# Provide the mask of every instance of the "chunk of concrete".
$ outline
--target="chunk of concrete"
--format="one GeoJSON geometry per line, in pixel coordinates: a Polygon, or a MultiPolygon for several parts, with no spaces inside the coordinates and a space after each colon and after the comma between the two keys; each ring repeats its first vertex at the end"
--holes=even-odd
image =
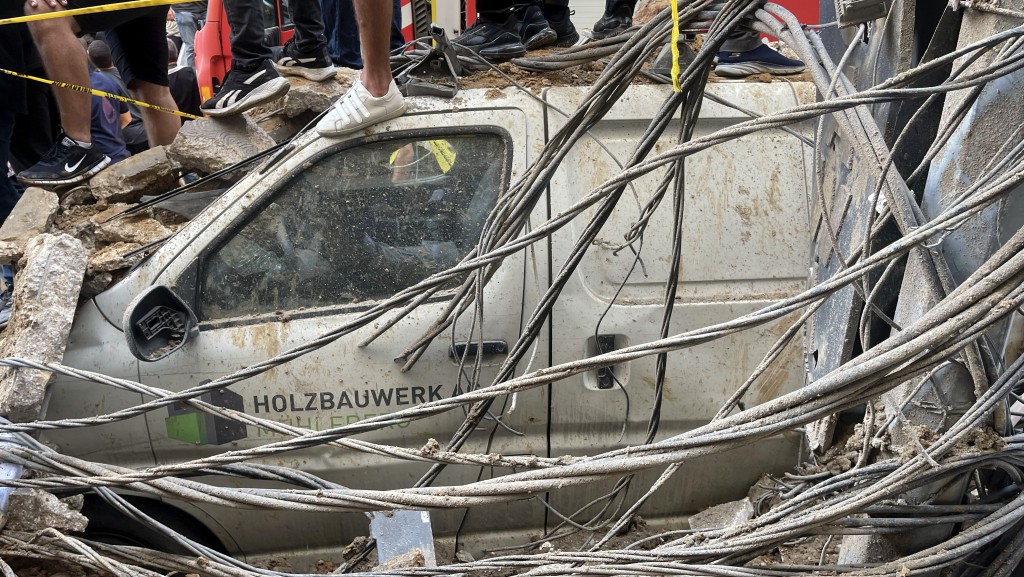
{"type": "MultiPolygon", "coordinates": [[[[85,530],[88,522],[87,518],[66,501],[59,499],[51,493],[42,490],[21,488],[14,491],[10,496],[8,507],[6,530],[34,532],[50,528],[54,528],[63,531],[81,532],[85,530]]],[[[81,499],[79,499],[78,509],[81,507],[81,499]]]]}
{"type": "MultiPolygon", "coordinates": [[[[43,363],[61,362],[75,313],[86,267],[88,254],[80,241],[66,234],[43,234],[30,239],[26,249],[26,265],[19,271],[14,291],[14,307],[0,353],[1,357],[20,357],[43,363]]],[[[38,419],[42,410],[46,387],[52,379],[51,373],[32,369],[0,367],[0,413],[17,422],[26,422],[38,419]]]]}
{"type": "Polygon", "coordinates": [[[101,293],[113,283],[113,275],[109,272],[99,272],[92,274],[87,273],[80,296],[80,300],[90,299],[101,293]]]}
{"type": "Polygon", "coordinates": [[[91,193],[98,201],[110,203],[123,202],[137,202],[143,195],[156,195],[171,190],[176,182],[173,172],[174,164],[168,157],[165,147],[156,146],[111,165],[92,178],[90,182],[91,193]]]}
{"type": "Polygon", "coordinates": [[[10,263],[17,262],[25,250],[26,243],[31,239],[43,233],[48,232],[59,209],[59,199],[55,193],[36,187],[29,187],[15,206],[10,215],[0,227],[0,253],[4,258],[3,262],[10,263]]]}
{"type": "Polygon", "coordinates": [[[657,14],[670,6],[668,0],[640,0],[636,5],[633,18],[633,24],[637,26],[642,26],[648,23],[657,14]]]}
{"type": "Polygon", "coordinates": [[[109,220],[130,207],[123,204],[114,205],[92,217],[95,227],[95,239],[104,243],[126,242],[144,245],[158,241],[171,235],[174,231],[153,218],[145,211],[109,220]]]}
{"type": "Polygon", "coordinates": [[[330,107],[346,90],[346,86],[351,84],[351,80],[345,85],[331,79],[321,82],[314,82],[296,78],[290,79],[291,88],[284,98],[283,114],[290,118],[298,116],[307,111],[318,113],[330,107]]]}
{"type": "Polygon", "coordinates": [[[691,516],[689,520],[690,528],[697,531],[705,531],[742,525],[754,517],[754,506],[748,497],[740,500],[721,504],[707,509],[691,516]]]}
{"type": "Polygon", "coordinates": [[[116,242],[95,251],[89,256],[87,269],[90,274],[120,270],[130,267],[136,260],[140,259],[142,255],[136,255],[133,257],[126,256],[144,246],[138,243],[124,242],[116,242]]]}
{"type": "Polygon", "coordinates": [[[274,140],[255,124],[246,114],[220,119],[204,118],[191,121],[183,125],[176,138],[167,151],[168,156],[187,170],[193,170],[208,174],[230,166],[274,145],[274,140]]]}

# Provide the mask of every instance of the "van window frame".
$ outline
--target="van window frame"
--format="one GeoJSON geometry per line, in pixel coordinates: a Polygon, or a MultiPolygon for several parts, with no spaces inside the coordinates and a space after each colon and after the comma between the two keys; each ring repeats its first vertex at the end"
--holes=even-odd
{"type": "MultiPolygon", "coordinates": [[[[481,135],[497,136],[504,145],[504,152],[497,196],[498,201],[508,192],[513,158],[513,139],[505,128],[491,125],[467,125],[436,128],[424,128],[392,131],[344,141],[328,147],[302,160],[297,166],[280,177],[275,185],[269,188],[240,215],[225,225],[198,254],[196,259],[179,276],[174,285],[183,292],[191,292],[191,298],[187,298],[200,321],[199,325],[200,331],[280,321],[279,311],[203,320],[200,308],[200,297],[207,268],[210,258],[239,232],[265,210],[283,191],[289,183],[308,167],[322,161],[326,158],[355,148],[397,140],[425,140],[442,138],[481,135]]],[[[362,312],[374,307],[380,300],[369,299],[353,303],[343,303],[289,310],[285,314],[290,320],[362,312]]],[[[440,302],[449,298],[451,290],[442,290],[425,302],[440,302]]]]}

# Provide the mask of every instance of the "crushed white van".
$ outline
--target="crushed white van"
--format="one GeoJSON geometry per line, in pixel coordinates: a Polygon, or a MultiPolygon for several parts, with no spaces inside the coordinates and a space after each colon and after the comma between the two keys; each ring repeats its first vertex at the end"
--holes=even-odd
{"type": "MultiPolygon", "coordinates": [[[[539,101],[513,90],[464,90],[451,101],[414,98],[405,116],[341,140],[303,133],[282,153],[256,168],[133,269],[122,281],[79,307],[63,363],[175,392],[254,366],[348,325],[389,296],[459,262],[474,249],[489,214],[584,95],[585,87],[546,88],[539,101]]],[[[415,344],[449,305],[450,287],[433,292],[387,331],[388,315],[278,366],[198,397],[213,405],[303,429],[326,431],[442,399],[490,383],[543,292],[580,237],[580,219],[505,259],[481,293],[486,318],[476,324],[471,311],[414,357],[415,344]],[[482,370],[471,374],[478,354],[482,370]]],[[[716,146],[687,159],[682,259],[671,333],[732,319],[802,290],[807,281],[811,147],[787,131],[766,130],[716,146]]],[[[649,222],[640,259],[621,247],[665,169],[636,180],[602,232],[555,303],[550,319],[517,374],[658,339],[672,239],[669,222],[649,222]]],[[[644,442],[655,397],[656,358],[646,357],[500,398],[462,449],[470,453],[549,457],[590,455],[644,442]]],[[[197,500],[157,499],[126,486],[118,489],[143,510],[180,532],[236,557],[325,558],[368,529],[365,515],[253,509],[197,500]]],[[[116,466],[144,469],[264,446],[288,435],[216,416],[181,402],[94,428],[47,431],[42,437],[63,453],[116,466]]],[[[708,423],[793,320],[786,318],[669,355],[658,439],[708,423]]],[[[635,84],[559,166],[543,201],[533,206],[528,226],[546,222],[616,173],[671,88],[635,84]]],[[[762,473],[787,470],[799,462],[802,438],[794,431],[685,465],[641,511],[652,524],[742,497],[762,473]]],[[[561,522],[553,511],[573,512],[609,493],[616,481],[610,479],[480,508],[432,511],[433,534],[476,552],[528,541],[561,522]]],[[[303,471],[351,489],[393,489],[413,486],[432,464],[319,444],[251,461],[303,471]]],[[[108,414],[153,400],[141,394],[60,376],[51,388],[46,419],[108,414]]],[[[811,84],[720,82],[707,85],[709,96],[758,113],[769,113],[815,99],[811,84]]],[[[404,420],[353,438],[412,449],[446,442],[466,417],[458,408],[421,420],[404,420]]],[[[784,361],[758,379],[743,400],[748,408],[802,386],[803,354],[798,343],[784,350],[784,361]]],[[[94,534],[116,542],[160,546],[160,535],[117,518],[100,500],[86,498],[94,534]]],[[[749,118],[731,107],[705,100],[697,132],[708,133],[749,118]]],[[[436,486],[460,485],[511,471],[502,467],[449,466],[433,481],[436,486]]],[[[289,487],[281,481],[201,474],[188,478],[230,487],[289,487]]],[[[633,499],[647,489],[657,475],[645,472],[628,488],[633,499]]],[[[673,145],[671,126],[657,149],[673,145]]]]}

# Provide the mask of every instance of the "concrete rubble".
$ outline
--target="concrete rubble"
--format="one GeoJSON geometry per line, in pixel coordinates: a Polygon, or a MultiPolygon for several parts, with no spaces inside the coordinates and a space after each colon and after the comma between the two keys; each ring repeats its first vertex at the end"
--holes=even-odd
{"type": "Polygon", "coordinates": [[[220,119],[202,118],[185,123],[179,132],[177,137],[167,150],[168,157],[188,171],[197,171],[204,174],[212,173],[239,162],[276,144],[274,140],[250,118],[244,114],[239,116],[220,119]]]}
{"type": "Polygon", "coordinates": [[[92,196],[98,201],[110,203],[123,202],[136,202],[144,195],[155,195],[170,190],[176,182],[173,173],[174,165],[168,157],[165,147],[157,146],[114,164],[91,179],[89,186],[92,196]]]}
{"type": "Polygon", "coordinates": [[[16,263],[23,255],[28,242],[40,234],[47,232],[53,223],[59,209],[58,196],[52,192],[37,187],[29,187],[3,224],[0,228],[0,262],[9,263],[16,263]]]}
{"type": "Polygon", "coordinates": [[[754,517],[754,506],[748,497],[740,500],[725,503],[711,507],[689,517],[690,529],[698,531],[705,531],[740,526],[754,517]]]}
{"type": "Polygon", "coordinates": [[[350,81],[344,83],[334,82],[314,82],[296,78],[292,83],[290,90],[283,98],[282,111],[285,116],[293,118],[307,112],[319,113],[328,108],[344,93],[350,81]]]}
{"type": "Polygon", "coordinates": [[[7,512],[8,518],[4,530],[33,532],[50,528],[54,528],[64,531],[80,532],[85,530],[89,520],[79,512],[83,501],[81,497],[65,499],[59,499],[49,492],[33,489],[17,489],[11,495],[7,512]]]}
{"type": "MultiPolygon", "coordinates": [[[[0,357],[20,357],[43,363],[61,362],[77,306],[88,257],[87,252],[80,241],[66,234],[42,234],[30,239],[25,252],[25,266],[19,270],[14,289],[14,310],[0,346],[0,357]]],[[[46,388],[52,378],[51,372],[31,369],[0,367],[0,412],[14,422],[34,421],[42,414],[46,388]]]]}

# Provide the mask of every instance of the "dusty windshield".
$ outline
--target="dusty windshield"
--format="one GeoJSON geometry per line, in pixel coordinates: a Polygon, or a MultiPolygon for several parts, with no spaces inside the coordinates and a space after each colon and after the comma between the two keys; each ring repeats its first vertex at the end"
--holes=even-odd
{"type": "Polygon", "coordinates": [[[506,145],[502,138],[490,133],[437,138],[389,140],[335,153],[298,172],[283,183],[272,200],[205,260],[199,309],[202,319],[222,318],[309,307],[343,304],[384,297],[457,263],[475,244],[485,219],[499,193],[506,163],[506,145]]]}

